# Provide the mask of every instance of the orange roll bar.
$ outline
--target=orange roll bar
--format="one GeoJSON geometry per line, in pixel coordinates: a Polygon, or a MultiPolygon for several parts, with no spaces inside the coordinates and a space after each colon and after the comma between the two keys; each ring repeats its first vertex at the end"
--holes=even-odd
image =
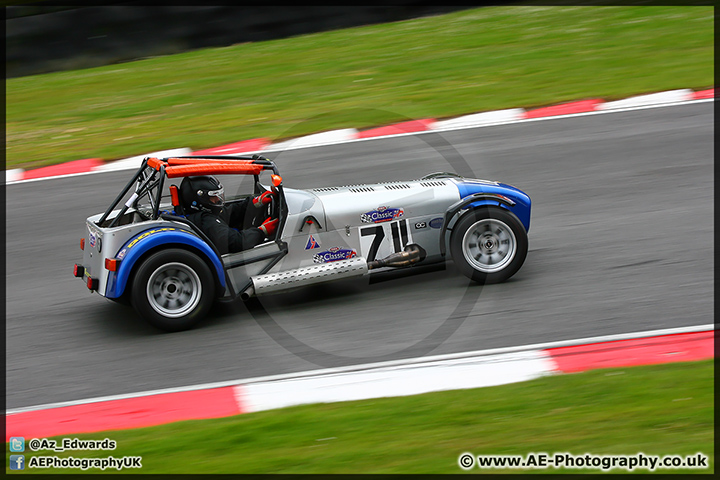
{"type": "Polygon", "coordinates": [[[170,166],[177,165],[200,165],[223,164],[239,165],[248,164],[252,164],[253,160],[211,159],[206,159],[202,157],[194,158],[177,158],[174,157],[165,159],[170,166]]]}
{"type": "Polygon", "coordinates": [[[153,157],[149,158],[148,157],[147,165],[156,170],[159,171],[161,166],[167,166],[167,164],[157,158],[153,157]]]}
{"type": "Polygon", "coordinates": [[[256,175],[263,171],[263,165],[246,163],[234,163],[230,164],[226,163],[200,163],[202,164],[182,165],[168,166],[165,170],[168,178],[172,178],[202,175],[229,174],[249,174],[256,175]]]}

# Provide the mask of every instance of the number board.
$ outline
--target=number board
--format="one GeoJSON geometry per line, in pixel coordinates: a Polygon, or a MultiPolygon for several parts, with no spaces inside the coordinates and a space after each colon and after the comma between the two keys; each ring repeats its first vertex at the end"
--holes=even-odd
{"type": "Polygon", "coordinates": [[[368,262],[384,258],[394,253],[401,252],[407,244],[412,243],[411,231],[407,219],[397,221],[387,222],[365,227],[360,227],[360,238],[361,252],[368,262]]]}

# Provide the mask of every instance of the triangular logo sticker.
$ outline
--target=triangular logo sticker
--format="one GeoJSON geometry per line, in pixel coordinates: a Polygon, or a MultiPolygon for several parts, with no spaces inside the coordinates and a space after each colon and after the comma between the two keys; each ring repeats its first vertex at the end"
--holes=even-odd
{"type": "Polygon", "coordinates": [[[317,242],[311,234],[306,245],[305,250],[311,249],[320,248],[320,245],[318,241],[317,242]]]}

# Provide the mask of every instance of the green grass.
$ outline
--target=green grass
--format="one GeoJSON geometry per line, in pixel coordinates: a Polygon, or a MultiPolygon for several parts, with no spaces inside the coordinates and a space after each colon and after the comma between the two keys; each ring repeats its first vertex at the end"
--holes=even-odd
{"type": "Polygon", "coordinates": [[[636,94],[680,88],[708,88],[714,85],[714,48],[713,7],[638,6],[616,7],[559,7],[511,6],[478,8],[444,15],[301,36],[287,39],[214,48],[96,68],[9,79],[6,86],[7,167],[30,168],[93,156],[110,160],[167,148],[186,147],[201,149],[257,137],[277,140],[337,128],[362,128],[417,118],[438,118],[511,107],[528,108],[587,98],[617,99],[636,94]]]}
{"type": "MultiPolygon", "coordinates": [[[[114,439],[118,448],[112,452],[28,453],[26,459],[38,454],[81,457],[142,456],[142,469],[139,473],[463,473],[457,463],[460,453],[469,452],[475,455],[549,453],[609,455],[693,455],[701,451],[710,458],[708,470],[658,470],[654,473],[714,473],[714,442],[713,361],[704,361],[595,371],[542,378],[527,382],[480,389],[440,392],[415,396],[301,406],[205,421],[189,421],[142,429],[67,436],[88,439],[114,439]]],[[[535,473],[600,473],[593,470],[547,470],[529,470],[535,473]]],[[[473,470],[477,473],[518,473],[522,470],[473,470]]]]}

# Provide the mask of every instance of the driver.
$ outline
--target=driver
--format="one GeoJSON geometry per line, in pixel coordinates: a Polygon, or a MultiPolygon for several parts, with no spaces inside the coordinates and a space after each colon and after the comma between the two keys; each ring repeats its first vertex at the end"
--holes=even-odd
{"type": "Polygon", "coordinates": [[[224,205],[224,188],[214,176],[196,176],[184,178],[180,186],[179,193],[180,201],[187,219],[203,231],[213,243],[221,254],[236,252],[251,248],[263,242],[265,238],[274,234],[278,224],[278,219],[268,218],[258,227],[250,226],[264,215],[263,207],[269,205],[275,196],[274,192],[266,191],[255,197],[248,197],[241,202],[224,205]],[[248,209],[251,203],[254,208],[248,209]]]}

